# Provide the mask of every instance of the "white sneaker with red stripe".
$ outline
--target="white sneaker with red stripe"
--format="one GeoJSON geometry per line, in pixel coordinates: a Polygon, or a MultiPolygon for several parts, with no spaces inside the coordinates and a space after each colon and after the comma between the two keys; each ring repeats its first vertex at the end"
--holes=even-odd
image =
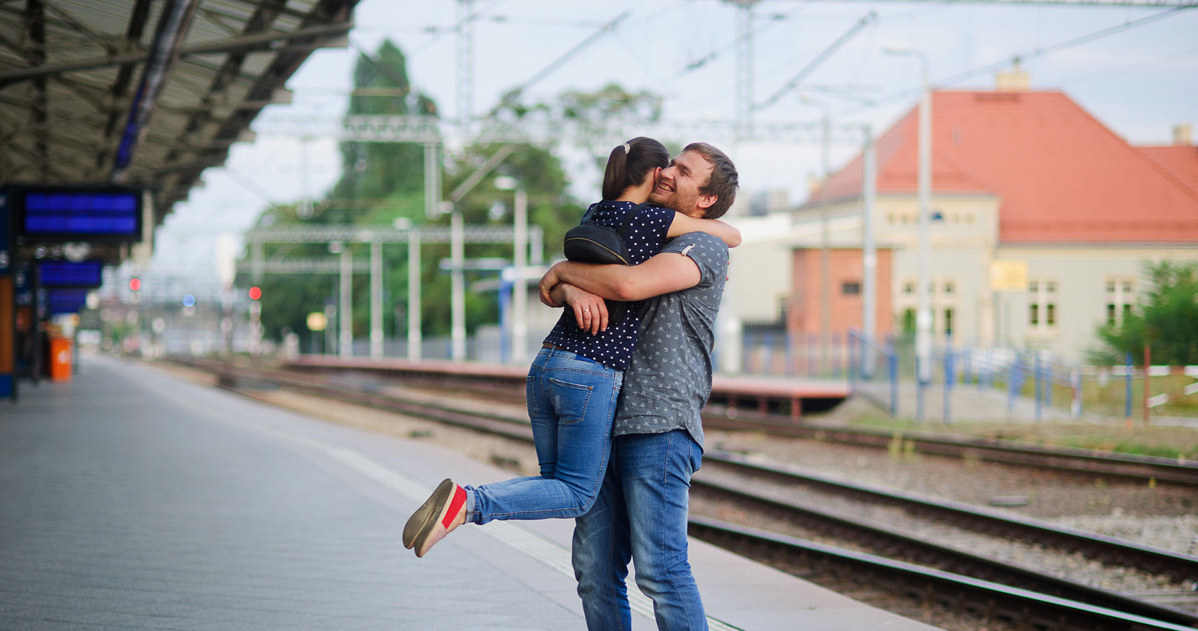
{"type": "Polygon", "coordinates": [[[463,488],[447,478],[440,483],[429,498],[414,512],[405,525],[403,532],[403,543],[406,548],[414,548],[417,557],[423,557],[431,547],[460,525],[465,523],[466,493],[463,488]]]}

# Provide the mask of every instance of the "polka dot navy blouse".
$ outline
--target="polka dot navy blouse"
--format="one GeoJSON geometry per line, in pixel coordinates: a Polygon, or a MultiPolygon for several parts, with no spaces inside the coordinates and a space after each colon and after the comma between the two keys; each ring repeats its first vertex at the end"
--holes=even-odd
{"type": "MultiPolygon", "coordinates": [[[[566,308],[553,329],[544,341],[612,368],[622,370],[627,367],[639,334],[641,315],[641,302],[630,304],[626,315],[618,322],[609,324],[607,330],[594,335],[579,328],[572,309],[566,308]]],[[[642,263],[660,251],[675,215],[673,210],[651,205],[643,207],[639,214],[628,225],[624,237],[633,264],[642,263]]],[[[616,228],[636,205],[631,202],[603,200],[591,206],[592,222],[616,228]]]]}

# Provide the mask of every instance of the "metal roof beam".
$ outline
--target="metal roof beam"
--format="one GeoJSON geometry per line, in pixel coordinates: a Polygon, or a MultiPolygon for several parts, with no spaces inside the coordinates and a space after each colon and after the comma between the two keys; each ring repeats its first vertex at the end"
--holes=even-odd
{"type": "Polygon", "coordinates": [[[110,181],[120,182],[141,140],[173,64],[178,55],[192,18],[199,4],[199,0],[171,0],[160,15],[149,57],[143,70],[141,80],[116,152],[115,163],[110,174],[110,181]]]}
{"type": "MultiPolygon", "coordinates": [[[[48,119],[47,83],[43,77],[35,80],[30,124],[42,127],[34,133],[35,143],[32,159],[40,161],[41,173],[48,175],[50,162],[48,133],[43,126],[48,119]]],[[[44,64],[46,57],[44,6],[40,0],[26,0],[24,15],[24,34],[30,46],[26,54],[32,64],[44,64]]]]}
{"type": "MultiPolygon", "coordinates": [[[[113,140],[119,125],[123,102],[127,97],[136,63],[121,64],[117,77],[110,89],[111,96],[108,117],[103,128],[103,137],[106,141],[105,149],[96,155],[96,167],[101,168],[108,166],[114,153],[113,140]]],[[[135,50],[138,46],[148,20],[152,0],[137,0],[131,12],[125,35],[127,50],[135,50]]]]}
{"type": "MultiPolygon", "coordinates": [[[[279,51],[270,66],[261,73],[262,79],[247,93],[246,98],[250,100],[257,100],[266,98],[276,89],[283,86],[281,79],[292,75],[313,49],[324,46],[341,44],[330,40],[325,36],[313,37],[309,46],[297,47],[289,46],[279,51]]],[[[341,30],[342,37],[353,26],[353,10],[358,0],[320,0],[304,18],[304,27],[296,31],[297,33],[315,29],[324,29],[330,34],[337,30],[341,30]]],[[[214,136],[220,138],[235,136],[248,126],[260,110],[246,109],[227,119],[214,136]]],[[[295,43],[294,37],[290,42],[295,43]]]]}
{"type": "Polygon", "coordinates": [[[118,51],[111,43],[112,39],[102,35],[74,16],[59,8],[52,3],[45,3],[46,11],[56,15],[62,22],[47,20],[47,24],[64,27],[68,32],[82,34],[98,46],[107,50],[113,55],[118,51]]]}
{"type": "MultiPolygon", "coordinates": [[[[217,72],[211,81],[200,103],[202,107],[211,108],[215,106],[215,95],[224,92],[240,75],[248,51],[239,49],[230,52],[223,65],[217,72]]],[[[249,37],[267,31],[279,15],[285,2],[261,2],[256,5],[254,12],[244,26],[244,34],[249,37]]],[[[195,132],[201,125],[206,117],[196,113],[185,125],[184,134],[189,135],[195,132]]],[[[168,160],[174,158],[180,151],[176,148],[168,152],[168,160]]],[[[262,108],[250,108],[255,112],[262,108]]]]}
{"type": "Polygon", "coordinates": [[[220,166],[225,160],[227,156],[227,148],[223,150],[218,150],[211,153],[197,153],[185,161],[172,163],[166,163],[154,168],[139,170],[139,175],[156,177],[166,174],[193,169],[201,171],[210,167],[220,166]]]}
{"type": "MultiPolygon", "coordinates": [[[[98,117],[83,115],[65,115],[60,113],[55,115],[55,120],[51,122],[38,123],[48,130],[54,126],[64,124],[73,125],[77,125],[81,128],[89,128],[94,127],[99,124],[98,117]]],[[[20,122],[13,118],[5,118],[0,115],[0,120],[9,124],[17,128],[14,133],[20,133],[22,126],[27,131],[39,131],[33,128],[25,122],[20,122]]],[[[0,147],[9,148],[5,145],[4,138],[0,138],[0,147]]],[[[95,147],[91,147],[90,150],[95,150],[95,147]]]]}
{"type": "MultiPolygon", "coordinates": [[[[217,42],[184,48],[178,52],[181,57],[230,52],[240,50],[276,50],[275,42],[311,38],[320,38],[336,34],[344,34],[353,28],[352,23],[341,23],[306,28],[291,32],[273,31],[217,42]]],[[[149,52],[134,52],[130,53],[57,64],[51,64],[0,72],[0,89],[17,82],[50,75],[83,71],[131,63],[142,63],[149,57],[149,52]]],[[[306,49],[321,47],[321,43],[302,46],[306,49]]]]}
{"type": "Polygon", "coordinates": [[[273,10],[281,14],[300,19],[307,19],[309,15],[299,10],[286,7],[286,0],[237,0],[242,4],[251,7],[258,7],[265,4],[271,5],[273,10]]]}

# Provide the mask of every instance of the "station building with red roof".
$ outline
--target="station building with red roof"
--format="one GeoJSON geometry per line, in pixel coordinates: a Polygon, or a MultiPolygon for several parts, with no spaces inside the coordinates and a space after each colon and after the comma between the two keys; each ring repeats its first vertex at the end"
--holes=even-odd
{"type": "MultiPolygon", "coordinates": [[[[935,339],[941,344],[951,332],[954,344],[1042,348],[1071,361],[1083,361],[1085,350],[1095,344],[1094,330],[1104,322],[1119,322],[1145,288],[1144,263],[1166,259],[1198,260],[1198,148],[1193,145],[1188,124],[1175,126],[1173,146],[1132,146],[1061,91],[1026,90],[1026,74],[1023,81],[996,91],[934,91],[931,98],[932,182],[929,240],[931,298],[935,339]]],[[[918,187],[918,108],[914,108],[876,140],[876,196],[872,221],[879,246],[877,338],[913,325],[917,299],[918,187]]],[[[815,225],[826,212],[832,226],[831,332],[838,335],[861,327],[861,231],[863,160],[859,153],[847,166],[832,174],[794,214],[795,225],[815,225]]],[[[792,287],[786,323],[791,334],[809,335],[821,331],[820,246],[817,238],[800,238],[793,254],[792,287]]]]}

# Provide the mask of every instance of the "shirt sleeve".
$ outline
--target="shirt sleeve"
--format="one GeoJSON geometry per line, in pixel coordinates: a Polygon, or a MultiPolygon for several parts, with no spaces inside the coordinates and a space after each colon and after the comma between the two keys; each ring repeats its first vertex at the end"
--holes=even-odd
{"type": "Polygon", "coordinates": [[[692,232],[680,236],[670,241],[661,251],[681,254],[690,258],[695,262],[699,269],[701,274],[700,286],[712,286],[717,276],[721,280],[726,276],[729,256],[728,247],[719,238],[709,234],[700,232],[692,232]]]}

